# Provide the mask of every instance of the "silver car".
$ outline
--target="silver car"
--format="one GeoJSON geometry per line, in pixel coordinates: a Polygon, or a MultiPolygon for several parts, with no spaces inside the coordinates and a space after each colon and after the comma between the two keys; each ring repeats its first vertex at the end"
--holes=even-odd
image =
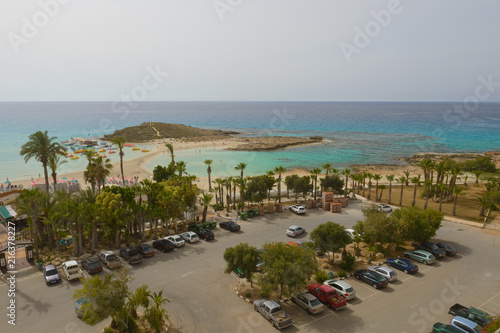
{"type": "Polygon", "coordinates": [[[317,314],[323,311],[325,307],[316,297],[309,293],[296,293],[292,295],[292,302],[298,305],[304,309],[305,309],[308,314],[317,314]]]}
{"type": "Polygon", "coordinates": [[[301,234],[305,232],[305,231],[304,227],[293,225],[289,227],[286,232],[286,235],[290,237],[296,237],[301,234]]]}
{"type": "Polygon", "coordinates": [[[180,236],[186,241],[190,243],[194,243],[199,241],[199,236],[195,233],[191,231],[187,231],[189,232],[182,233],[180,236]]]}
{"type": "Polygon", "coordinates": [[[395,271],[388,267],[384,266],[372,266],[367,268],[369,270],[374,271],[385,277],[389,282],[392,282],[397,280],[397,274],[395,271]]]}
{"type": "Polygon", "coordinates": [[[468,319],[459,316],[455,316],[451,321],[450,324],[453,326],[458,328],[464,332],[469,333],[478,333],[483,332],[480,326],[476,323],[468,319]]]}
{"type": "Polygon", "coordinates": [[[178,247],[182,247],[185,245],[185,241],[178,235],[174,235],[172,236],[168,236],[164,238],[167,240],[168,240],[173,243],[175,247],[180,248],[178,247]]]}
{"type": "Polygon", "coordinates": [[[347,299],[345,300],[350,300],[356,297],[356,293],[353,287],[344,281],[342,280],[337,280],[334,279],[330,280],[325,280],[323,284],[329,286],[335,290],[337,294],[345,298],[347,299]]]}
{"type": "Polygon", "coordinates": [[[430,253],[426,251],[422,250],[416,250],[414,251],[406,251],[404,254],[405,257],[408,258],[424,263],[426,265],[431,264],[435,262],[435,257],[430,253]]]}

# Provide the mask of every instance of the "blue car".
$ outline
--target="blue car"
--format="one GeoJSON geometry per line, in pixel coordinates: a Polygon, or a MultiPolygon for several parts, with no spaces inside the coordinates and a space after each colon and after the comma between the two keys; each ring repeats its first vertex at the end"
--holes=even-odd
{"type": "Polygon", "coordinates": [[[404,258],[388,258],[385,263],[387,264],[387,265],[402,271],[407,274],[414,274],[418,272],[418,266],[409,260],[404,258]]]}

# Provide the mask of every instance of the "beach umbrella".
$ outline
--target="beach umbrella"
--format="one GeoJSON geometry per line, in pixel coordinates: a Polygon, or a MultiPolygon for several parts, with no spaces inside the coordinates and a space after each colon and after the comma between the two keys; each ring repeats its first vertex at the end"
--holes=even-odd
{"type": "Polygon", "coordinates": [[[68,179],[65,177],[60,178],[63,180],[64,180],[68,179]]]}
{"type": "Polygon", "coordinates": [[[3,182],[6,184],[10,184],[12,182],[8,181],[3,182]]]}

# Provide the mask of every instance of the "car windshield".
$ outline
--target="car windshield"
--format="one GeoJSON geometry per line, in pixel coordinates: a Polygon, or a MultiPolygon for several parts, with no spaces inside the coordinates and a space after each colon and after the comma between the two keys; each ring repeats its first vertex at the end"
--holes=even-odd
{"type": "Polygon", "coordinates": [[[108,255],[107,258],[108,261],[120,260],[113,254],[112,255],[108,255]]]}
{"type": "Polygon", "coordinates": [[[134,256],[138,254],[138,251],[136,249],[132,249],[128,251],[128,255],[130,256],[134,256]]]}
{"type": "Polygon", "coordinates": [[[46,271],[46,276],[48,276],[57,275],[58,273],[58,271],[54,269],[46,271]]]}
{"type": "Polygon", "coordinates": [[[182,240],[182,238],[178,237],[174,237],[174,240],[178,242],[181,242],[182,240]]]}
{"type": "Polygon", "coordinates": [[[142,246],[143,251],[148,251],[152,250],[152,247],[148,245],[144,245],[146,246],[142,246]]]}
{"type": "Polygon", "coordinates": [[[382,282],[384,282],[386,279],[382,276],[378,275],[374,275],[374,277],[377,281],[382,282]]]}
{"type": "Polygon", "coordinates": [[[310,305],[313,306],[317,306],[321,304],[319,300],[318,299],[314,299],[310,301],[310,305]]]}
{"type": "Polygon", "coordinates": [[[392,277],[396,276],[396,273],[392,271],[388,273],[390,274],[389,275],[392,277]]]}
{"type": "Polygon", "coordinates": [[[351,286],[350,288],[347,288],[346,291],[347,293],[351,293],[355,291],[354,290],[351,286]]]}

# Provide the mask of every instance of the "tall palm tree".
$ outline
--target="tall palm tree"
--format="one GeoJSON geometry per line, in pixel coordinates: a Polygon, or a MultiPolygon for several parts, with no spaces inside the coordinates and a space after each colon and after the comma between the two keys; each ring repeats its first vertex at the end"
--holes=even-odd
{"type": "Polygon", "coordinates": [[[368,177],[368,173],[367,172],[363,172],[360,177],[362,178],[362,183],[363,189],[362,194],[363,198],[365,195],[366,185],[365,187],[366,183],[366,178],[368,177]]]}
{"type": "Polygon", "coordinates": [[[391,175],[386,175],[386,178],[389,182],[389,187],[388,202],[389,206],[391,203],[392,186],[392,184],[393,180],[394,182],[395,176],[394,174],[389,174],[391,175]]]}
{"type": "Polygon", "coordinates": [[[54,191],[56,190],[57,178],[57,170],[62,164],[67,163],[67,160],[61,160],[61,155],[57,154],[58,155],[50,155],[48,159],[48,164],[52,172],[51,175],[53,179],[54,187],[54,191]]]}
{"type": "Polygon", "coordinates": [[[402,176],[398,178],[398,180],[401,184],[400,198],[399,202],[399,206],[402,206],[403,194],[404,186],[406,182],[406,177],[404,176],[402,176]]]}
{"type": "Polygon", "coordinates": [[[417,163],[417,166],[421,168],[424,173],[424,182],[430,179],[430,173],[432,166],[433,163],[431,159],[429,158],[425,158],[423,159],[417,163]]]}
{"type": "Polygon", "coordinates": [[[49,156],[53,155],[64,154],[65,156],[65,150],[59,142],[54,142],[57,138],[48,136],[48,131],[42,132],[37,130],[37,132],[29,136],[29,141],[24,144],[21,148],[20,155],[23,156],[26,163],[32,158],[34,158],[38,161],[42,163],[44,172],[46,191],[46,193],[49,193],[49,181],[48,168],[49,156]]]}
{"type": "Polygon", "coordinates": [[[345,183],[346,195],[347,193],[349,177],[351,173],[351,169],[347,168],[345,169],[344,169],[342,173],[345,177],[345,183]]]}
{"type": "Polygon", "coordinates": [[[84,156],[86,158],[88,162],[87,167],[91,165],[93,157],[94,157],[95,152],[92,150],[88,149],[84,149],[82,156],[84,156]]]}
{"type": "Polygon", "coordinates": [[[428,201],[430,196],[431,186],[432,188],[432,181],[430,177],[428,180],[424,181],[425,187],[425,198],[424,209],[426,209],[428,205],[428,201]]]}
{"type": "Polygon", "coordinates": [[[440,194],[439,201],[439,210],[441,213],[442,209],[442,205],[444,194],[447,190],[447,186],[444,184],[441,183],[437,185],[440,194]]]}
{"type": "Polygon", "coordinates": [[[478,185],[479,183],[479,178],[480,176],[483,172],[479,170],[477,170],[473,171],[473,172],[476,177],[475,184],[478,185]]]}
{"type": "Polygon", "coordinates": [[[374,175],[368,172],[367,171],[366,176],[368,179],[368,194],[367,199],[370,200],[371,196],[371,189],[372,183],[371,181],[374,176],[374,175]]]}
{"type": "MultiPolygon", "coordinates": [[[[246,168],[247,164],[242,162],[235,166],[235,170],[240,170],[241,172],[241,179],[244,179],[244,169],[246,168]]],[[[243,193],[241,186],[240,189],[240,194],[241,202],[244,202],[244,191],[243,193]]]]}
{"type": "Polygon", "coordinates": [[[111,163],[109,158],[103,159],[103,157],[101,156],[97,156],[93,161],[92,166],[93,170],[95,173],[95,179],[97,182],[99,192],[101,187],[104,187],[106,177],[108,177],[111,172],[112,167],[113,167],[111,163]]]}
{"type": "Polygon", "coordinates": [[[38,223],[40,214],[40,205],[43,195],[39,189],[29,190],[22,190],[22,192],[16,200],[16,206],[19,207],[19,211],[28,215],[31,222],[31,226],[33,234],[35,252],[34,253],[35,260],[38,260],[40,246],[39,227],[38,223]]]}
{"type": "Polygon", "coordinates": [[[373,177],[373,178],[376,182],[376,187],[375,200],[376,202],[380,201],[379,197],[378,196],[379,185],[378,184],[381,179],[382,179],[382,175],[378,174],[374,174],[373,177]]]}
{"type": "Polygon", "coordinates": [[[213,195],[208,193],[202,193],[202,197],[201,200],[203,207],[202,223],[206,221],[207,211],[211,201],[213,199],[213,195]]]}
{"type": "Polygon", "coordinates": [[[211,165],[213,161],[214,160],[209,159],[205,159],[207,160],[204,160],[204,164],[208,165],[207,166],[208,180],[209,187],[209,191],[211,191],[211,174],[212,168],[211,170],[211,165]]]}
{"type": "Polygon", "coordinates": [[[313,176],[314,182],[314,200],[318,199],[317,198],[317,180],[318,176],[321,172],[322,170],[319,168],[314,168],[310,171],[313,176]]]}
{"type": "Polygon", "coordinates": [[[174,154],[174,148],[172,143],[166,143],[165,145],[168,149],[170,153],[172,161],[172,164],[175,165],[174,154]]]}
{"type": "Polygon", "coordinates": [[[416,197],[417,189],[420,183],[421,175],[417,175],[419,176],[415,176],[410,179],[411,183],[414,184],[414,191],[413,196],[412,207],[414,207],[416,203],[416,197]]]}
{"type": "Polygon", "coordinates": [[[453,207],[452,212],[452,216],[456,216],[456,208],[458,197],[459,195],[463,195],[463,188],[457,187],[454,188],[454,193],[455,195],[453,207]]]}
{"type": "Polygon", "coordinates": [[[403,171],[404,176],[405,174],[405,185],[408,186],[409,186],[409,182],[410,170],[405,170],[406,171],[403,171]]]}
{"type": "Polygon", "coordinates": [[[279,166],[274,169],[275,174],[278,174],[278,200],[280,204],[281,202],[281,189],[282,175],[286,170],[287,169],[282,166],[279,166]]]}
{"type": "Polygon", "coordinates": [[[321,168],[325,170],[325,177],[327,177],[332,168],[332,165],[330,163],[326,163],[322,165],[321,164],[321,168]]]}
{"type": "Polygon", "coordinates": [[[123,151],[124,145],[127,141],[122,137],[117,137],[112,140],[113,145],[114,144],[116,144],[119,150],[120,164],[121,175],[124,180],[125,178],[124,176],[123,161],[124,152],[123,151]]]}

